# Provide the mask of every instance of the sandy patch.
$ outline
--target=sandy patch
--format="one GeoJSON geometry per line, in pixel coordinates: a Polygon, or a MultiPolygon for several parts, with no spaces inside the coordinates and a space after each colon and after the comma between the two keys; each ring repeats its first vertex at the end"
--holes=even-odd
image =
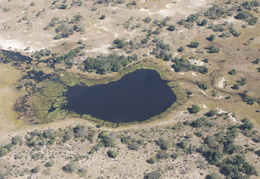
{"type": "Polygon", "coordinates": [[[197,59],[189,59],[189,61],[190,61],[192,65],[203,66],[206,64],[204,62],[197,59]]]}
{"type": "Polygon", "coordinates": [[[93,52],[99,52],[104,54],[108,54],[109,53],[108,48],[109,46],[110,48],[110,44],[101,44],[99,48],[94,48],[89,50],[85,50],[86,53],[93,52]]]}
{"type": "Polygon", "coordinates": [[[219,82],[218,82],[217,86],[220,88],[224,88],[225,87],[224,82],[225,82],[225,78],[223,76],[219,82]]]}

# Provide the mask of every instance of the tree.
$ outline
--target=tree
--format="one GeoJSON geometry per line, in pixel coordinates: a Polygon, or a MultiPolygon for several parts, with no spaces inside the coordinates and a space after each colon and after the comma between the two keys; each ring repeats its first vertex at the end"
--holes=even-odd
{"type": "Polygon", "coordinates": [[[175,26],[174,25],[170,25],[167,29],[169,31],[175,31],[175,26]]]}
{"type": "Polygon", "coordinates": [[[197,42],[191,42],[188,46],[187,44],[188,47],[193,48],[197,48],[199,45],[199,43],[197,42]]]}
{"type": "Polygon", "coordinates": [[[251,122],[249,118],[245,118],[240,121],[244,124],[241,124],[240,128],[243,130],[252,130],[254,128],[254,124],[251,122]]]}
{"type": "Polygon", "coordinates": [[[152,172],[151,172],[145,175],[144,178],[145,179],[160,179],[161,175],[159,172],[155,171],[154,171],[152,172]]]}
{"type": "Polygon", "coordinates": [[[160,139],[156,141],[156,143],[160,148],[162,150],[168,150],[169,148],[169,141],[166,140],[162,138],[160,138],[160,139]]]}
{"type": "Polygon", "coordinates": [[[219,173],[211,173],[211,174],[206,176],[206,179],[222,179],[222,178],[219,173]]]}
{"type": "Polygon", "coordinates": [[[206,116],[211,117],[212,117],[217,114],[217,111],[215,110],[210,110],[207,114],[206,112],[206,116]]]}
{"type": "Polygon", "coordinates": [[[106,18],[106,16],[104,15],[100,15],[102,16],[98,19],[102,20],[106,18]]]}
{"type": "Polygon", "coordinates": [[[118,156],[118,152],[116,151],[109,150],[107,153],[108,157],[112,158],[116,158],[118,156]]]}
{"type": "Polygon", "coordinates": [[[74,172],[76,168],[75,164],[71,163],[68,164],[62,167],[62,170],[68,173],[73,173],[74,172]]]}
{"type": "Polygon", "coordinates": [[[194,127],[202,127],[205,123],[205,119],[203,118],[199,118],[199,119],[194,120],[196,121],[192,121],[191,126],[194,127]]]}
{"type": "Polygon", "coordinates": [[[240,88],[238,84],[234,84],[231,88],[235,90],[238,90],[240,88]]]}
{"type": "Polygon", "coordinates": [[[200,111],[200,107],[196,105],[192,105],[191,110],[190,108],[190,113],[195,113],[195,114],[199,112],[200,111]]]}
{"type": "Polygon", "coordinates": [[[216,40],[215,39],[216,36],[213,34],[212,34],[206,39],[210,41],[216,40]]]}
{"type": "Polygon", "coordinates": [[[143,21],[146,23],[148,23],[152,20],[151,19],[150,17],[146,17],[143,21]]]}
{"type": "Polygon", "coordinates": [[[238,72],[234,69],[233,69],[227,73],[230,75],[236,75],[237,73],[238,72]]]}

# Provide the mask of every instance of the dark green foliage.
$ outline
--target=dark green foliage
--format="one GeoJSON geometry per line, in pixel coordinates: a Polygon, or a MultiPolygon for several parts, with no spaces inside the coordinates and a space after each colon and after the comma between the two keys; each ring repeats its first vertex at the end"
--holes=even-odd
{"type": "Polygon", "coordinates": [[[166,140],[162,138],[160,138],[160,139],[156,141],[156,143],[160,148],[162,150],[168,150],[170,146],[169,141],[166,140]]]}
{"type": "Polygon", "coordinates": [[[219,53],[220,49],[214,45],[210,45],[204,48],[207,49],[208,49],[208,53],[219,53]]]}
{"type": "Polygon", "coordinates": [[[174,25],[170,25],[167,29],[169,31],[175,31],[175,26],[174,25]]]}
{"type": "Polygon", "coordinates": [[[203,19],[200,23],[198,23],[199,26],[203,26],[207,25],[208,22],[207,19],[203,19]]]}
{"type": "Polygon", "coordinates": [[[207,39],[207,40],[212,41],[214,41],[216,36],[213,34],[211,34],[207,39]]]}
{"type": "Polygon", "coordinates": [[[226,96],[225,99],[231,99],[231,96],[226,96]]]}
{"type": "Polygon", "coordinates": [[[43,136],[46,138],[54,138],[56,136],[54,130],[52,129],[48,129],[43,132],[43,136]]]}
{"type": "Polygon", "coordinates": [[[199,128],[197,127],[202,127],[205,123],[206,122],[205,118],[198,118],[200,119],[195,119],[197,120],[192,121],[191,126],[194,127],[199,128]]]}
{"type": "Polygon", "coordinates": [[[215,4],[205,12],[204,15],[210,19],[218,19],[222,17],[223,17],[228,14],[228,11],[226,11],[220,6],[215,4]]]}
{"type": "Polygon", "coordinates": [[[81,138],[85,136],[87,132],[87,131],[86,127],[81,125],[77,125],[77,126],[73,128],[74,136],[77,138],[81,138]]]}
{"type": "Polygon", "coordinates": [[[227,176],[234,178],[242,178],[243,175],[240,173],[243,173],[249,176],[254,175],[258,176],[258,174],[255,168],[247,162],[245,161],[244,157],[240,156],[241,155],[236,155],[236,156],[224,159],[221,163],[220,165],[220,169],[221,173],[227,176]]]}
{"type": "Polygon", "coordinates": [[[88,57],[87,59],[83,61],[84,69],[89,72],[95,72],[98,74],[103,75],[110,71],[115,71],[115,72],[119,71],[124,67],[130,63],[137,60],[138,58],[136,54],[133,54],[135,55],[124,57],[126,56],[119,56],[115,54],[109,54],[108,56],[104,56],[102,55],[98,56],[95,58],[88,57]]]}
{"type": "Polygon", "coordinates": [[[32,54],[32,57],[34,57],[38,59],[39,59],[46,56],[50,56],[51,55],[51,51],[47,49],[42,49],[39,51],[37,51],[32,54]]]}
{"type": "Polygon", "coordinates": [[[216,110],[210,110],[207,114],[206,112],[206,116],[211,117],[212,117],[218,114],[216,110]]]}
{"type": "Polygon", "coordinates": [[[258,19],[257,17],[252,17],[248,22],[249,25],[255,25],[257,23],[258,19]]]}
{"type": "Polygon", "coordinates": [[[211,174],[206,176],[206,179],[222,179],[221,175],[218,173],[211,173],[211,174]]]}
{"type": "MultiPolygon", "coordinates": [[[[257,99],[253,97],[247,96],[249,95],[245,95],[245,97],[243,97],[243,101],[250,105],[253,105],[256,101],[257,103],[257,99]]],[[[258,101],[259,101],[259,100],[258,99],[258,101]]]]}
{"type": "Polygon", "coordinates": [[[1,157],[7,154],[9,151],[6,147],[0,147],[0,157],[1,157]]]}
{"type": "Polygon", "coordinates": [[[109,150],[107,153],[108,157],[112,158],[116,158],[118,156],[118,152],[116,151],[109,150]]]}
{"type": "Polygon", "coordinates": [[[73,132],[70,131],[68,132],[63,136],[63,140],[64,142],[70,140],[73,136],[73,132]]]}
{"type": "Polygon", "coordinates": [[[104,15],[100,15],[102,16],[98,19],[102,20],[106,18],[106,16],[104,15]]]}
{"type": "Polygon", "coordinates": [[[145,179],[160,179],[161,178],[161,174],[159,172],[155,171],[151,172],[145,175],[144,178],[145,179]]]}
{"type": "Polygon", "coordinates": [[[52,167],[54,165],[54,161],[52,160],[43,165],[46,167],[52,167]]]}
{"type": "Polygon", "coordinates": [[[238,72],[234,69],[233,69],[227,73],[230,75],[236,75],[237,73],[238,72]]]}
{"type": "Polygon", "coordinates": [[[63,63],[69,62],[70,59],[74,59],[73,58],[78,56],[78,55],[81,51],[81,49],[79,48],[75,48],[71,50],[70,51],[59,56],[54,59],[58,62],[56,63],[60,63],[65,62],[63,63]]]}
{"type": "Polygon", "coordinates": [[[186,20],[186,22],[192,23],[198,20],[199,14],[192,14],[188,16],[186,20]]]}
{"type": "Polygon", "coordinates": [[[192,65],[190,61],[183,58],[177,58],[177,57],[172,60],[175,64],[173,65],[172,66],[176,72],[185,71],[185,72],[190,71],[194,71],[204,74],[206,74],[208,71],[207,67],[204,66],[200,66],[192,65]]]}
{"type": "Polygon", "coordinates": [[[209,152],[204,153],[204,155],[209,162],[209,163],[213,164],[218,162],[218,161],[222,159],[223,155],[222,153],[216,150],[212,149],[208,151],[209,152]]]}
{"type": "Polygon", "coordinates": [[[257,64],[259,64],[260,60],[258,57],[255,61],[252,61],[252,63],[257,64]]]}
{"type": "Polygon", "coordinates": [[[106,147],[115,147],[116,145],[114,139],[110,136],[107,135],[106,132],[105,133],[104,131],[100,133],[98,137],[100,140],[101,138],[101,144],[106,147]]]}
{"type": "Polygon", "coordinates": [[[237,19],[246,19],[250,17],[252,15],[248,12],[246,11],[242,11],[238,13],[235,17],[237,19]]]}
{"type": "Polygon", "coordinates": [[[12,137],[11,143],[14,145],[20,144],[21,146],[22,142],[22,137],[17,135],[18,136],[12,137]]]}
{"type": "Polygon", "coordinates": [[[246,84],[247,84],[247,82],[246,78],[242,78],[240,79],[242,80],[238,81],[238,85],[243,86],[246,84]]]}
{"type": "Polygon", "coordinates": [[[159,161],[161,159],[165,159],[169,158],[169,154],[166,152],[161,150],[157,152],[156,157],[159,161]]]}
{"type": "Polygon", "coordinates": [[[252,130],[254,128],[254,124],[251,122],[249,118],[245,118],[240,121],[244,124],[241,124],[240,128],[243,130],[252,130]]]}
{"type": "Polygon", "coordinates": [[[178,52],[183,52],[185,49],[182,45],[178,50],[177,48],[178,52]]]}
{"type": "Polygon", "coordinates": [[[196,105],[192,105],[191,110],[190,108],[190,113],[195,113],[195,114],[199,112],[200,111],[200,107],[196,105]]]}
{"type": "Polygon", "coordinates": [[[38,166],[36,167],[32,169],[31,168],[31,173],[38,173],[40,171],[40,167],[38,166]]]}
{"type": "Polygon", "coordinates": [[[127,6],[136,6],[137,4],[137,2],[136,1],[132,1],[128,3],[127,2],[127,6]]]}
{"type": "Polygon", "coordinates": [[[153,164],[158,161],[156,157],[152,157],[149,159],[145,161],[148,163],[153,164]]]}
{"type": "Polygon", "coordinates": [[[233,35],[233,36],[238,37],[242,34],[236,30],[232,28],[232,30],[231,28],[229,32],[233,35]]]}
{"type": "Polygon", "coordinates": [[[238,84],[234,84],[231,88],[235,90],[238,90],[240,88],[238,84]]]}
{"type": "Polygon", "coordinates": [[[136,152],[139,148],[140,146],[141,145],[135,142],[133,142],[129,144],[128,147],[129,150],[136,150],[136,152]]]}
{"type": "Polygon", "coordinates": [[[150,17],[146,17],[143,21],[146,23],[150,23],[152,19],[150,17]]]}
{"type": "Polygon", "coordinates": [[[197,48],[199,45],[199,43],[197,42],[191,42],[188,46],[187,44],[188,47],[193,48],[197,48]]]}
{"type": "Polygon", "coordinates": [[[75,171],[76,167],[74,163],[70,163],[62,167],[62,170],[68,173],[73,173],[75,171]]]}
{"type": "Polygon", "coordinates": [[[66,4],[62,4],[58,6],[58,9],[66,9],[67,7],[67,5],[66,4]]]}
{"type": "Polygon", "coordinates": [[[208,85],[205,83],[198,82],[196,83],[199,88],[203,90],[207,90],[208,89],[208,85]]]}

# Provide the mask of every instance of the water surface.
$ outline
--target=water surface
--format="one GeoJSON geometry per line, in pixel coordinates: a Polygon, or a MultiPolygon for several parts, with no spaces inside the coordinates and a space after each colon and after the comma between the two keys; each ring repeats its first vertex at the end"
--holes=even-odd
{"type": "Polygon", "coordinates": [[[144,121],[165,111],[176,101],[176,97],[171,88],[167,85],[167,81],[161,79],[157,71],[142,69],[126,75],[124,77],[117,81],[106,84],[92,86],[88,87],[84,86],[78,86],[70,87],[65,95],[68,100],[68,104],[64,108],[75,112],[79,114],[89,114],[94,117],[107,121],[117,123],[123,123],[137,121],[144,121]]]}

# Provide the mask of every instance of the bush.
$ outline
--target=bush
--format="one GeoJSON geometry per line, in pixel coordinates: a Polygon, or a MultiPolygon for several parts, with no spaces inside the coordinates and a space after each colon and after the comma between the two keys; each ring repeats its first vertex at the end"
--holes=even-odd
{"type": "Polygon", "coordinates": [[[162,150],[168,150],[170,145],[169,146],[169,141],[166,140],[162,138],[160,138],[160,139],[156,141],[156,143],[160,148],[162,150]]]}
{"type": "Polygon", "coordinates": [[[187,44],[188,47],[193,48],[197,48],[199,45],[199,43],[197,42],[191,42],[188,46],[187,44]]]}
{"type": "Polygon", "coordinates": [[[146,159],[147,163],[153,164],[158,161],[156,157],[151,157],[151,158],[147,160],[146,159]]]}
{"type": "Polygon", "coordinates": [[[118,156],[118,152],[117,151],[113,151],[109,150],[107,153],[108,157],[112,158],[116,158],[118,156]]]}
{"type": "Polygon", "coordinates": [[[170,25],[167,29],[169,31],[175,31],[175,26],[174,25],[170,25]]]}
{"type": "Polygon", "coordinates": [[[48,162],[43,166],[48,167],[52,167],[54,165],[54,161],[52,160],[48,162]]]}
{"type": "Polygon", "coordinates": [[[195,121],[192,121],[191,126],[193,127],[197,127],[195,128],[199,127],[202,127],[205,123],[205,119],[203,118],[198,118],[200,119],[196,119],[195,121]]]}
{"type": "Polygon", "coordinates": [[[161,150],[157,152],[159,153],[156,154],[156,157],[159,161],[161,159],[165,159],[169,158],[169,154],[166,152],[161,150]]]}
{"type": "Polygon", "coordinates": [[[31,173],[38,173],[40,171],[40,167],[38,166],[36,167],[32,169],[31,168],[31,173]]]}
{"type": "Polygon", "coordinates": [[[196,105],[192,105],[192,107],[190,109],[190,113],[195,113],[195,114],[199,112],[200,111],[200,107],[196,105]]]}
{"type": "Polygon", "coordinates": [[[227,73],[230,75],[236,75],[237,73],[238,72],[234,69],[233,69],[227,73]]]}
{"type": "Polygon", "coordinates": [[[71,163],[68,164],[62,167],[62,170],[68,173],[73,173],[74,172],[76,168],[75,164],[71,163]]]}
{"type": "Polygon", "coordinates": [[[151,172],[145,175],[144,178],[145,179],[160,179],[161,175],[159,172],[155,171],[154,171],[152,172],[151,172]]]}
{"type": "Polygon", "coordinates": [[[204,48],[209,50],[208,53],[219,53],[220,49],[214,45],[210,45],[204,48]]]}
{"type": "Polygon", "coordinates": [[[214,117],[213,116],[218,114],[216,110],[210,110],[207,114],[206,112],[206,116],[210,117],[214,117]]]}
{"type": "Polygon", "coordinates": [[[254,128],[254,124],[251,122],[249,118],[245,118],[240,121],[244,124],[241,124],[240,128],[243,130],[252,130],[254,128]]]}
{"type": "Polygon", "coordinates": [[[207,40],[212,41],[214,41],[216,36],[213,34],[211,34],[207,39],[207,40]]]}

